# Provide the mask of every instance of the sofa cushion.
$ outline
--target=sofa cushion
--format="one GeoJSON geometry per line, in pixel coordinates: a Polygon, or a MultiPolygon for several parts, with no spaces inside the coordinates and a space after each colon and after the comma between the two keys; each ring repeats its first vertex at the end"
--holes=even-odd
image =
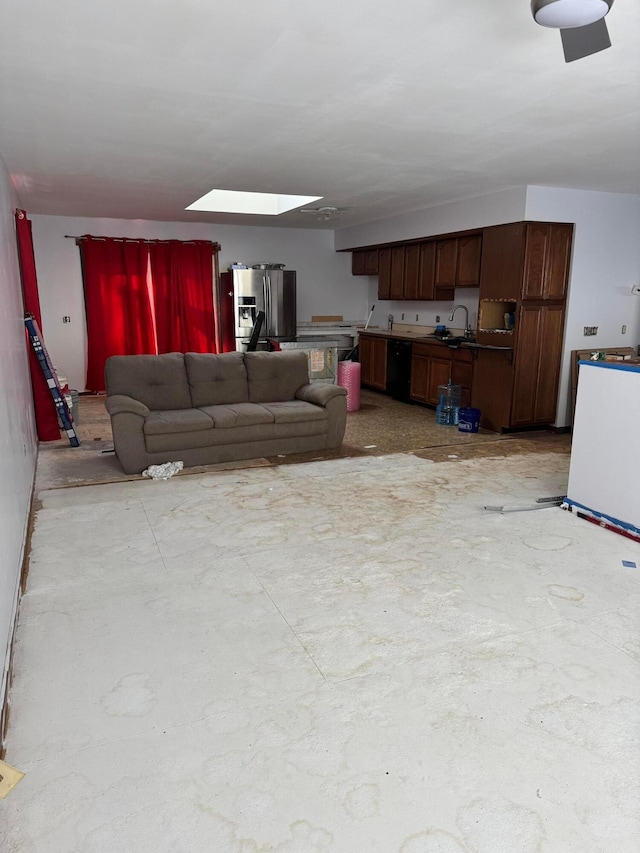
{"type": "Polygon", "coordinates": [[[214,425],[213,420],[200,410],[191,408],[190,409],[159,411],[153,411],[145,418],[143,429],[145,435],[156,435],[182,433],[191,433],[197,431],[213,429],[214,425]]]}
{"type": "Polygon", "coordinates": [[[158,355],[145,355],[113,356],[107,359],[105,366],[105,379],[108,395],[126,395],[145,404],[151,410],[169,410],[186,409],[192,406],[183,353],[169,353],[158,355]]]}
{"type": "MultiPolygon", "coordinates": [[[[293,451],[287,449],[286,442],[312,436],[326,436],[328,422],[315,420],[297,423],[279,424],[273,423],[239,427],[234,429],[222,429],[202,430],[197,432],[150,435],[145,436],[146,451],[151,453],[164,452],[171,454],[198,448],[220,446],[239,446],[248,442],[257,444],[277,440],[283,440],[282,448],[268,451],[273,454],[293,451]]],[[[166,457],[167,459],[180,460],[180,455],[166,457]]],[[[256,456],[264,455],[257,447],[256,456]]],[[[304,451],[305,447],[299,447],[297,452],[304,451]]]]}
{"type": "Polygon", "coordinates": [[[280,402],[263,404],[263,408],[272,414],[275,422],[279,424],[292,423],[298,423],[315,420],[328,420],[328,415],[327,410],[322,407],[298,400],[280,402]]]}
{"type": "Polygon", "coordinates": [[[264,352],[245,352],[244,359],[248,378],[249,400],[254,403],[275,402],[294,400],[297,389],[309,382],[307,355],[302,351],[264,352]]]}
{"type": "Polygon", "coordinates": [[[249,402],[246,371],[242,352],[230,352],[221,354],[199,353],[185,353],[185,365],[193,406],[198,407],[249,402]]]}
{"type": "Polygon", "coordinates": [[[216,429],[234,428],[274,422],[274,415],[265,407],[250,403],[236,403],[238,404],[201,407],[201,411],[210,418],[216,429]]]}

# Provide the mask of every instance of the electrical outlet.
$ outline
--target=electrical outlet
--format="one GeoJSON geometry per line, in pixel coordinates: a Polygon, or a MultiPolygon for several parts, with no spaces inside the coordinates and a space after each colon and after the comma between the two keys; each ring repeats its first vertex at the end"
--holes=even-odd
{"type": "Polygon", "coordinates": [[[71,322],[71,320],[70,316],[66,315],[64,315],[62,319],[63,324],[67,324],[71,322]]]}
{"type": "Polygon", "coordinates": [[[435,322],[436,324],[440,323],[440,315],[436,315],[435,318],[435,322]]]}
{"type": "Polygon", "coordinates": [[[404,321],[405,315],[403,312],[401,315],[401,320],[404,321]]]}
{"type": "Polygon", "coordinates": [[[598,326],[585,326],[584,329],[584,333],[583,331],[584,336],[593,336],[597,335],[598,330],[598,326]]]}
{"type": "Polygon", "coordinates": [[[625,324],[623,324],[621,328],[621,332],[623,335],[626,334],[627,330],[627,325],[625,324]]]}
{"type": "Polygon", "coordinates": [[[417,314],[416,313],[415,318],[416,322],[420,321],[419,320],[419,315],[417,314]]]}

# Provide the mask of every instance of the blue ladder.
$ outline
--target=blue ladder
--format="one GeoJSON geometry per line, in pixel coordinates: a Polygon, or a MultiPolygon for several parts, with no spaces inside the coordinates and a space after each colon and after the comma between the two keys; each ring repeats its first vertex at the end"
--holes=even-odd
{"type": "Polygon", "coordinates": [[[58,417],[72,447],[78,447],[80,443],[73,426],[73,418],[60,387],[57,376],[43,341],[37,322],[32,315],[25,315],[24,322],[34,351],[42,370],[53,399],[58,417]]]}

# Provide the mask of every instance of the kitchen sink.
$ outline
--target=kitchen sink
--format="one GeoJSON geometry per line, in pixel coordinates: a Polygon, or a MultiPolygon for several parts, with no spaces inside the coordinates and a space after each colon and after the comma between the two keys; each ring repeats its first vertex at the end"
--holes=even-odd
{"type": "Polygon", "coordinates": [[[429,334],[423,338],[424,340],[440,342],[450,347],[455,348],[459,347],[463,343],[474,345],[475,343],[475,338],[469,338],[462,336],[442,336],[433,334],[429,334]]]}

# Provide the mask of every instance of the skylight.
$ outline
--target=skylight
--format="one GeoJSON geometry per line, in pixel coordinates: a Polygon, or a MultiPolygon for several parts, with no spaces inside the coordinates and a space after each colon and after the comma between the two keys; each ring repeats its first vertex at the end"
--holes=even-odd
{"type": "Polygon", "coordinates": [[[322,197],[253,192],[248,192],[214,189],[184,209],[189,210],[247,214],[278,215],[288,211],[319,200],[322,197]]]}

